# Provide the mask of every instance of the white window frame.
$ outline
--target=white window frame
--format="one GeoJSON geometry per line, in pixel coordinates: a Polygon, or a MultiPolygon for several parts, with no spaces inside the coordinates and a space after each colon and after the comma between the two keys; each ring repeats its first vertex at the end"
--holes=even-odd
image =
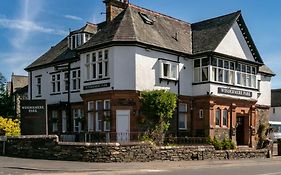
{"type": "Polygon", "coordinates": [[[228,110],[226,108],[222,110],[222,125],[226,127],[228,126],[228,110]],[[226,118],[226,125],[224,122],[225,116],[226,118]],[[227,113],[225,113],[225,112],[226,112],[227,113]],[[225,115],[226,114],[226,117],[225,115]]]}
{"type": "Polygon", "coordinates": [[[221,115],[222,111],[220,108],[216,108],[215,113],[215,123],[216,127],[220,127],[221,125],[221,117],[222,113],[221,115]],[[220,113],[219,118],[219,122],[217,125],[217,114],[218,110],[220,113]]]}
{"type": "Polygon", "coordinates": [[[86,54],[85,66],[86,74],[86,80],[90,80],[91,78],[90,79],[91,75],[91,61],[90,54],[86,54]]]}
{"type": "Polygon", "coordinates": [[[52,110],[51,114],[52,124],[52,132],[58,132],[58,121],[54,122],[54,119],[58,120],[58,111],[56,110],[52,110]]]}
{"type": "Polygon", "coordinates": [[[57,74],[52,74],[51,77],[52,91],[52,93],[60,93],[61,91],[61,82],[62,76],[61,78],[61,73],[55,73],[57,74]]]}
{"type": "Polygon", "coordinates": [[[98,105],[99,103],[103,103],[103,101],[102,100],[97,100],[96,103],[96,115],[95,120],[96,118],[95,122],[96,120],[96,131],[98,132],[102,131],[102,118],[99,117],[101,117],[100,114],[103,109],[104,108],[100,109],[99,110],[98,105]]]}
{"type": "Polygon", "coordinates": [[[161,60],[160,61],[160,77],[165,79],[174,80],[178,80],[178,74],[179,64],[171,61],[161,60]],[[164,65],[167,65],[168,66],[167,75],[163,75],[165,74],[164,69],[164,65]]]}
{"type": "Polygon", "coordinates": [[[204,110],[203,109],[199,109],[199,117],[200,119],[204,118],[204,110]]]}
{"type": "Polygon", "coordinates": [[[80,69],[75,70],[71,71],[71,88],[73,91],[80,90],[80,69]]]}
{"type": "Polygon", "coordinates": [[[94,131],[94,101],[88,101],[87,105],[88,107],[87,106],[88,112],[88,130],[89,132],[94,131]]]}
{"type": "Polygon", "coordinates": [[[82,130],[82,125],[81,121],[77,121],[77,120],[81,120],[83,116],[82,115],[82,110],[80,109],[73,109],[73,131],[76,132],[81,132],[82,130]]]}
{"type": "MultiPolygon", "coordinates": [[[[105,109],[104,114],[105,117],[109,117],[109,119],[111,115],[110,112],[111,107],[110,100],[104,100],[104,111],[105,109]],[[107,106],[107,104],[108,102],[109,106],[107,106]]],[[[104,120],[104,131],[110,131],[111,127],[111,123],[110,121],[104,120]]]]}
{"type": "Polygon", "coordinates": [[[41,77],[36,77],[36,81],[37,93],[38,96],[42,95],[42,77],[40,76],[41,77]]]}

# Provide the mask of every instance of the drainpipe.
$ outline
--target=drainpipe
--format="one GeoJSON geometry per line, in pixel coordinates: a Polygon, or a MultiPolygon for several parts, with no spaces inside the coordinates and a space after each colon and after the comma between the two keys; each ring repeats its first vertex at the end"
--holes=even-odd
{"type": "Polygon", "coordinates": [[[178,56],[177,59],[178,65],[179,63],[178,70],[178,82],[177,97],[178,97],[177,100],[177,111],[176,126],[176,132],[177,130],[176,134],[177,138],[179,135],[179,123],[178,125],[179,121],[179,107],[180,99],[179,101],[180,91],[180,68],[179,70],[180,63],[179,65],[180,61],[180,56],[178,56]]]}
{"type": "Polygon", "coordinates": [[[68,110],[68,115],[69,113],[68,120],[68,132],[72,131],[71,130],[72,123],[71,120],[71,108],[70,97],[71,99],[70,94],[71,96],[70,87],[70,75],[71,77],[70,72],[71,67],[70,66],[70,61],[68,64],[68,69],[67,67],[68,71],[68,82],[67,80],[68,86],[68,104],[67,102],[68,110]]]}

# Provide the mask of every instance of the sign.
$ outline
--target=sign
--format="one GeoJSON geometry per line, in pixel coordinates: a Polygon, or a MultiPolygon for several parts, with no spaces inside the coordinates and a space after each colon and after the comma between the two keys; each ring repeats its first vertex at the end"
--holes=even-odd
{"type": "Polygon", "coordinates": [[[5,142],[3,141],[7,141],[7,136],[0,136],[0,141],[5,142]]]}
{"type": "Polygon", "coordinates": [[[89,85],[83,87],[84,90],[96,89],[101,88],[110,87],[110,83],[103,83],[99,84],[89,85]]]}
{"type": "Polygon", "coordinates": [[[48,134],[47,119],[47,109],[46,100],[21,100],[20,106],[21,112],[21,129],[22,135],[37,135],[48,134]]]}
{"type": "Polygon", "coordinates": [[[218,93],[223,94],[232,95],[239,96],[248,97],[252,97],[252,92],[248,91],[239,90],[235,89],[227,88],[218,87],[218,93]]]}

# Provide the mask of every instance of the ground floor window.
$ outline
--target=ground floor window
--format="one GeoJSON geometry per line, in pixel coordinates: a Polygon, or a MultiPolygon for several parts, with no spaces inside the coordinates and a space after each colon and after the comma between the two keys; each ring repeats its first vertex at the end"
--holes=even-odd
{"type": "Polygon", "coordinates": [[[83,122],[83,114],[82,109],[73,109],[73,113],[72,111],[73,117],[73,131],[76,132],[80,132],[84,129],[82,128],[83,122]]]}
{"type": "Polygon", "coordinates": [[[54,110],[51,112],[52,129],[52,132],[57,132],[58,130],[58,111],[54,110]]]}
{"type": "Polygon", "coordinates": [[[216,126],[220,126],[221,118],[221,109],[217,108],[216,111],[216,126]]]}
{"type": "Polygon", "coordinates": [[[183,103],[180,103],[179,106],[179,113],[178,126],[180,130],[186,130],[187,128],[187,104],[183,103]]]}

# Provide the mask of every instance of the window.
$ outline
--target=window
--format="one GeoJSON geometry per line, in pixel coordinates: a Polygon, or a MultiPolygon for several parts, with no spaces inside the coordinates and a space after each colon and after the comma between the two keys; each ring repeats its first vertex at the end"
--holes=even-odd
{"type": "Polygon", "coordinates": [[[90,34],[80,33],[76,34],[78,33],[74,34],[73,35],[68,37],[68,46],[70,49],[74,49],[82,45],[90,39],[91,35],[90,34]]]}
{"type": "Polygon", "coordinates": [[[93,101],[89,101],[88,104],[88,131],[94,131],[94,114],[93,112],[94,108],[94,103],[93,101]]]}
{"type": "Polygon", "coordinates": [[[69,76],[68,72],[65,72],[64,75],[64,86],[65,84],[64,89],[66,91],[68,91],[69,86],[68,82],[69,84],[68,80],[69,82],[69,76]]]}
{"type": "Polygon", "coordinates": [[[79,90],[80,88],[80,70],[73,70],[72,73],[72,90],[79,90]]]}
{"type": "Polygon", "coordinates": [[[95,80],[99,79],[106,78],[109,76],[109,54],[108,50],[101,50],[96,52],[95,52],[86,55],[86,62],[85,66],[86,70],[87,80],[95,80]],[[91,54],[91,58],[90,60],[90,56],[91,54]]]}
{"type": "Polygon", "coordinates": [[[275,114],[275,108],[273,108],[273,114],[275,114]]]}
{"type": "Polygon", "coordinates": [[[162,78],[174,80],[177,80],[178,78],[178,64],[176,63],[166,61],[162,61],[160,62],[161,78],[162,78]]]}
{"type": "Polygon", "coordinates": [[[103,106],[103,101],[99,100],[100,101],[96,101],[96,131],[102,131],[102,118],[103,112],[102,114],[103,106]]]}
{"type": "Polygon", "coordinates": [[[215,121],[217,126],[220,126],[221,118],[221,111],[218,107],[218,109],[216,109],[216,121],[215,121]]]}
{"type": "Polygon", "coordinates": [[[82,124],[83,124],[82,120],[83,116],[82,111],[81,109],[73,109],[72,115],[73,113],[73,131],[76,132],[81,132],[82,130],[82,124]]]}
{"type": "Polygon", "coordinates": [[[110,104],[110,100],[104,100],[104,131],[110,131],[110,122],[111,124],[110,119],[111,121],[110,112],[110,107],[111,109],[110,104]]]}
{"type": "Polygon", "coordinates": [[[58,112],[55,110],[54,109],[51,113],[52,126],[52,130],[53,132],[57,132],[58,130],[58,112]]]}
{"type": "Polygon", "coordinates": [[[187,128],[187,104],[185,103],[179,103],[179,115],[178,126],[180,130],[186,130],[187,128]]]}
{"type": "Polygon", "coordinates": [[[223,112],[223,126],[227,126],[228,124],[228,113],[227,109],[224,109],[223,112]]]}
{"type": "Polygon", "coordinates": [[[86,65],[85,63],[86,71],[86,79],[89,80],[90,80],[90,54],[87,54],[86,57],[86,65]]]}
{"type": "Polygon", "coordinates": [[[139,14],[145,24],[152,25],[153,25],[154,21],[151,19],[145,14],[141,12],[139,12],[139,14]]]}
{"type": "MultiPolygon", "coordinates": [[[[200,58],[202,59],[198,59],[194,60],[194,82],[204,82],[209,80],[209,66],[210,62],[209,58],[200,58]]],[[[212,74],[215,74],[214,70],[212,70],[212,74]]]]}
{"type": "Polygon", "coordinates": [[[203,109],[200,109],[199,112],[199,118],[203,118],[204,117],[203,113],[203,109]]]}
{"type": "Polygon", "coordinates": [[[53,74],[51,79],[52,87],[52,91],[53,93],[57,93],[61,91],[60,84],[60,78],[61,78],[60,74],[53,74]]]}
{"type": "Polygon", "coordinates": [[[37,77],[36,80],[37,91],[37,95],[41,95],[41,77],[37,77]]]}

